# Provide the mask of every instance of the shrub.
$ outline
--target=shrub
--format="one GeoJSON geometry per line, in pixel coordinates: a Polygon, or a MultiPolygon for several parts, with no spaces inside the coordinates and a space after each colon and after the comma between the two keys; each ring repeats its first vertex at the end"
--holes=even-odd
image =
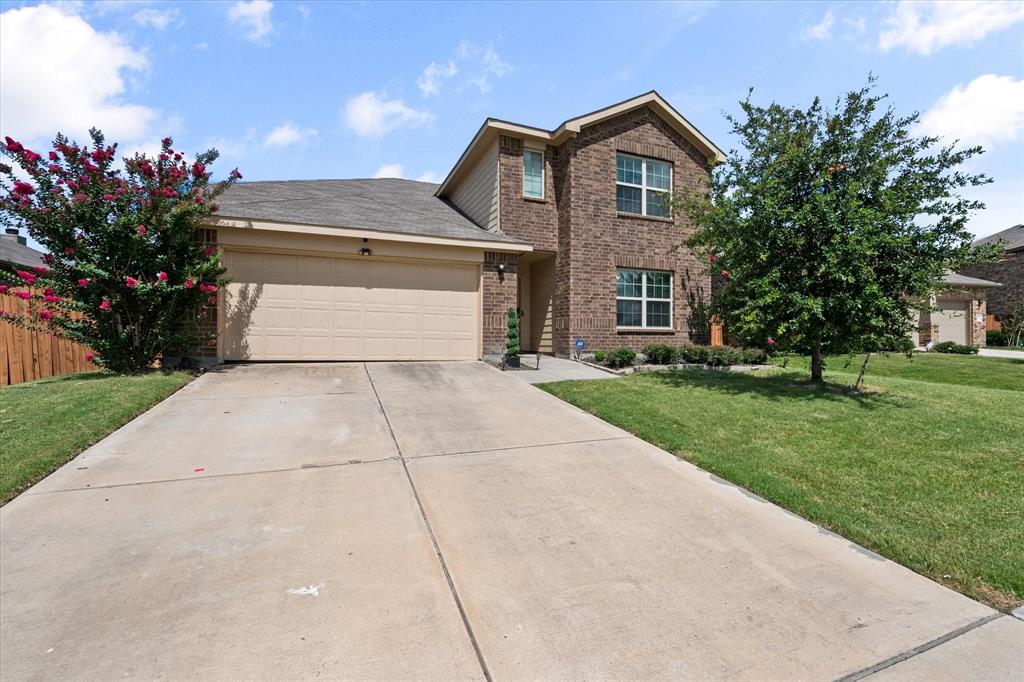
{"type": "Polygon", "coordinates": [[[517,312],[515,308],[509,307],[507,311],[507,325],[506,346],[505,357],[517,357],[520,351],[520,344],[519,321],[517,312]]]}
{"type": "Polygon", "coordinates": [[[636,353],[628,348],[619,348],[609,352],[607,358],[607,363],[610,368],[622,368],[634,365],[636,360],[636,353]]]}
{"type": "Polygon", "coordinates": [[[744,355],[742,351],[728,346],[714,346],[708,348],[708,353],[706,363],[709,366],[717,367],[738,364],[742,364],[744,355]]]}
{"type": "Polygon", "coordinates": [[[124,159],[124,172],[115,168],[117,145],[106,145],[102,132],[90,130],[92,148],[77,145],[58,134],[50,152],[40,155],[7,136],[2,152],[22,169],[0,162],[0,223],[25,227],[30,235],[50,252],[44,258],[46,265],[17,273],[25,285],[43,290],[43,296],[22,290],[8,292],[29,301],[29,316],[5,315],[6,320],[23,327],[55,333],[88,346],[96,355],[87,358],[118,373],[138,372],[150,366],[157,357],[186,351],[195,346],[205,307],[216,307],[220,289],[227,281],[217,250],[196,241],[196,231],[217,209],[214,199],[241,176],[235,169],[224,182],[211,183],[209,167],[217,157],[215,149],[199,154],[190,164],[166,137],[156,159],[139,154],[124,159]]]}
{"type": "Polygon", "coordinates": [[[685,362],[693,364],[704,364],[707,360],[708,352],[711,347],[698,345],[686,345],[679,348],[679,357],[685,362]]]}
{"type": "Polygon", "coordinates": [[[939,353],[973,355],[978,353],[978,348],[970,345],[963,345],[950,341],[945,341],[936,344],[932,350],[939,353]]]}
{"type": "Polygon", "coordinates": [[[767,357],[767,353],[765,350],[758,348],[746,348],[741,350],[742,356],[742,362],[745,364],[758,365],[765,364],[767,357]]]}
{"type": "Polygon", "coordinates": [[[1001,330],[988,330],[986,333],[986,344],[989,346],[1004,346],[1008,345],[1007,335],[1005,331],[1001,330]]]}
{"type": "Polygon", "coordinates": [[[679,350],[675,347],[659,343],[653,343],[645,346],[642,351],[648,363],[662,365],[672,364],[677,362],[679,357],[679,350]]]}
{"type": "Polygon", "coordinates": [[[598,350],[594,352],[594,358],[595,362],[600,363],[604,362],[606,355],[604,351],[598,350]]]}

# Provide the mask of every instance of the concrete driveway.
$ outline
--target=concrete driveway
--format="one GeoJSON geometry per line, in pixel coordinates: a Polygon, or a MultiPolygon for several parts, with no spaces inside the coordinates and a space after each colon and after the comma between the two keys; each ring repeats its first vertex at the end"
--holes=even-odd
{"type": "Polygon", "coordinates": [[[114,434],[0,510],[0,677],[6,680],[79,678],[278,679],[314,678],[391,679],[854,679],[873,674],[905,679],[1020,679],[1024,623],[976,603],[781,510],[481,362],[233,366],[207,374],[114,434]]]}

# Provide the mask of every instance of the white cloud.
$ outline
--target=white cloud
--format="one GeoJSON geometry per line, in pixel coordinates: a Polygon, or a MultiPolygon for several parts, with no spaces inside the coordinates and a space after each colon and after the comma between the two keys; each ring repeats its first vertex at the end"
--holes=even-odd
{"type": "Polygon", "coordinates": [[[343,116],[345,123],[360,136],[380,136],[404,126],[414,127],[432,122],[435,118],[431,113],[409,107],[401,99],[387,99],[386,95],[382,95],[371,91],[363,93],[349,99],[344,107],[343,116]]]}
{"type": "Polygon", "coordinates": [[[303,19],[308,19],[311,15],[311,10],[307,5],[303,4],[296,5],[296,10],[301,14],[303,19]]]}
{"type": "Polygon", "coordinates": [[[274,4],[268,0],[239,0],[230,7],[228,13],[228,20],[243,32],[243,36],[246,40],[257,43],[262,43],[272,30],[271,14],[274,4]]]}
{"type": "Polygon", "coordinates": [[[468,77],[468,82],[478,88],[481,93],[485,94],[492,89],[491,78],[500,78],[514,71],[514,67],[500,56],[492,45],[480,46],[470,41],[463,39],[456,49],[456,56],[461,60],[473,63],[468,70],[475,75],[468,77]]]}
{"type": "Polygon", "coordinates": [[[403,178],[404,170],[402,164],[395,163],[393,164],[386,164],[380,167],[373,176],[375,178],[403,178]]]}
{"type": "Polygon", "coordinates": [[[427,171],[415,178],[418,181],[439,184],[443,179],[443,177],[436,173],[432,171],[427,171]]]}
{"type": "Polygon", "coordinates": [[[832,37],[832,30],[836,21],[834,12],[828,9],[821,21],[814,25],[804,28],[801,33],[802,40],[817,41],[827,40],[832,37]]]}
{"type": "Polygon", "coordinates": [[[59,130],[83,142],[91,126],[100,127],[111,141],[126,143],[143,139],[157,114],[154,109],[125,101],[125,72],[139,72],[148,69],[147,57],[128,46],[116,33],[99,33],[81,17],[67,14],[52,6],[42,5],[9,10],[0,14],[0,115],[5,133],[26,139],[50,138],[59,130]]]}
{"type": "Polygon", "coordinates": [[[300,128],[291,122],[287,122],[271,130],[263,143],[268,146],[291,146],[297,144],[303,144],[316,137],[318,133],[316,129],[310,128],[300,128]]]}
{"type": "Polygon", "coordinates": [[[967,145],[981,144],[987,147],[1017,140],[1024,135],[1024,79],[988,74],[979,77],[965,85],[958,85],[939,99],[933,107],[922,116],[920,124],[923,132],[951,140],[958,139],[967,145]]]}
{"type": "Polygon", "coordinates": [[[450,78],[458,73],[458,69],[452,60],[448,60],[446,64],[439,64],[432,62],[428,65],[417,79],[417,84],[423,96],[427,97],[438,94],[440,91],[442,79],[450,78]]]}
{"type": "Polygon", "coordinates": [[[929,2],[901,0],[883,20],[884,27],[879,36],[879,48],[884,52],[898,47],[926,55],[950,45],[970,45],[982,39],[991,32],[1003,29],[1024,20],[1024,2],[1015,1],[981,0],[966,2],[933,0],[929,2]]]}
{"type": "Polygon", "coordinates": [[[717,3],[713,0],[680,0],[674,4],[676,14],[682,25],[691,25],[696,23],[701,20],[706,13],[717,3]]]}
{"type": "Polygon", "coordinates": [[[173,8],[165,10],[161,10],[153,8],[146,8],[138,11],[133,15],[133,19],[137,24],[154,28],[158,30],[162,30],[178,19],[180,13],[177,8],[173,8]]]}

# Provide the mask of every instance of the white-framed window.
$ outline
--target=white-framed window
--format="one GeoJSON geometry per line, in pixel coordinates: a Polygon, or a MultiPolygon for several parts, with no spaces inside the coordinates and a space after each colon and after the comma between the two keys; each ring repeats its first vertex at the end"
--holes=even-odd
{"type": "Polygon", "coordinates": [[[618,153],[616,160],[616,204],[618,212],[649,216],[668,217],[667,201],[672,188],[672,163],[618,153]]]}
{"type": "Polygon", "coordinates": [[[528,149],[523,149],[523,195],[527,197],[536,198],[544,198],[544,153],[540,151],[528,149]]]}
{"type": "Polygon", "coordinates": [[[671,272],[618,268],[616,275],[616,322],[618,327],[666,329],[672,328],[672,281],[673,277],[671,272]]]}

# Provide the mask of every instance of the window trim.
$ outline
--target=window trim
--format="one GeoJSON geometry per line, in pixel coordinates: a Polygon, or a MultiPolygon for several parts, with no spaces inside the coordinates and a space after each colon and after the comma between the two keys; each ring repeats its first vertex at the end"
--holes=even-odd
{"type": "Polygon", "coordinates": [[[522,155],[523,163],[523,177],[522,196],[527,199],[541,200],[545,199],[545,177],[546,173],[545,162],[545,152],[541,150],[525,147],[524,146],[522,155]],[[526,156],[528,153],[539,154],[541,161],[541,175],[540,179],[541,191],[539,195],[534,195],[526,193],[526,156]]]}
{"type": "Polygon", "coordinates": [[[671,195],[674,181],[674,166],[672,162],[665,160],[639,156],[620,151],[616,151],[616,173],[615,177],[616,187],[623,186],[641,190],[641,213],[635,213],[624,211],[619,211],[617,203],[617,192],[616,196],[616,212],[621,214],[658,218],[671,219],[671,214],[661,215],[653,215],[648,212],[647,194],[649,189],[653,192],[671,195]],[[641,161],[641,184],[618,181],[618,165],[617,161],[620,156],[641,161]],[[668,189],[648,188],[647,182],[647,165],[648,161],[667,165],[669,170],[669,185],[668,189]]]}
{"type": "Polygon", "coordinates": [[[616,267],[616,327],[620,330],[650,330],[669,331],[674,330],[674,275],[673,271],[638,268],[616,267]],[[624,300],[639,301],[641,305],[641,325],[618,325],[617,302],[618,300],[624,300]],[[617,289],[618,276],[619,272],[641,272],[641,296],[619,296],[617,289]],[[647,321],[647,302],[669,302],[669,318],[667,326],[648,326],[647,321]],[[647,273],[655,273],[668,275],[668,281],[669,287],[668,298],[649,297],[647,291],[647,273]]]}

